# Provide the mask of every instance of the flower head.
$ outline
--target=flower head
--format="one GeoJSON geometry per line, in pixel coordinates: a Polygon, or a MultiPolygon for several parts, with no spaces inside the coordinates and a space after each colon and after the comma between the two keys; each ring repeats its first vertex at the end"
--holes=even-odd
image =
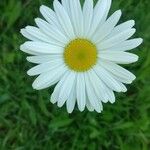
{"type": "Polygon", "coordinates": [[[28,70],[28,75],[33,76],[39,75],[33,83],[33,89],[39,90],[47,88],[55,84],[57,84],[52,94],[50,99],[52,103],[56,103],[61,108],[66,102],[67,110],[71,114],[77,102],[79,110],[82,111],[87,107],[89,111],[96,111],[100,113],[103,109],[102,103],[115,102],[115,97],[114,92],[126,92],[127,90],[124,84],[130,84],[136,77],[130,72],[120,66],[120,64],[129,64],[137,61],[139,57],[126,51],[128,51],[139,46],[142,42],[142,38],[137,38],[128,40],[136,31],[133,27],[135,23],[132,19],[119,25],[117,25],[121,15],[120,9],[115,12],[108,18],[108,14],[111,4],[111,0],[99,0],[94,8],[93,0],[85,0],[83,7],[81,5],[79,0],[62,0],[62,4],[58,0],[54,0],[54,11],[46,6],[41,6],[40,11],[45,20],[39,18],[35,19],[37,27],[28,26],[20,31],[29,41],[25,42],[19,49],[33,56],[26,57],[28,61],[38,65],[28,70]]]}

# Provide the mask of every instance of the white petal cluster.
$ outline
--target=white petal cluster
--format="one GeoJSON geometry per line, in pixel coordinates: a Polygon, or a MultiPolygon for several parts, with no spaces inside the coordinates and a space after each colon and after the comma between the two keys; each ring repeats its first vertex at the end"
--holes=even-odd
{"type": "Polygon", "coordinates": [[[93,0],[85,0],[84,4],[82,8],[79,0],[62,0],[62,4],[58,0],[54,0],[54,11],[46,6],[41,6],[40,11],[45,19],[36,18],[35,20],[37,27],[29,26],[21,30],[22,35],[30,41],[25,42],[20,48],[23,52],[30,54],[31,56],[27,57],[28,62],[38,64],[27,72],[29,76],[34,76],[38,75],[33,84],[33,89],[39,90],[47,88],[57,83],[53,93],[52,94],[50,99],[52,103],[57,103],[58,107],[62,107],[66,103],[68,113],[72,112],[76,104],[77,104],[79,110],[83,111],[86,106],[89,111],[97,111],[99,114],[103,109],[102,103],[115,102],[115,97],[114,92],[126,92],[127,90],[125,84],[131,84],[136,77],[132,73],[120,66],[120,64],[128,64],[136,62],[138,60],[138,56],[127,51],[135,48],[141,44],[143,40],[141,38],[129,39],[136,31],[133,27],[135,23],[133,19],[118,25],[118,22],[122,14],[120,10],[115,11],[108,19],[108,15],[111,5],[111,0],[99,0],[94,8],[93,0]],[[98,52],[98,60],[96,66],[85,72],[77,72],[68,68],[64,62],[63,55],[65,46],[71,41],[77,38],[81,38],[90,40],[96,45],[98,52]]]}

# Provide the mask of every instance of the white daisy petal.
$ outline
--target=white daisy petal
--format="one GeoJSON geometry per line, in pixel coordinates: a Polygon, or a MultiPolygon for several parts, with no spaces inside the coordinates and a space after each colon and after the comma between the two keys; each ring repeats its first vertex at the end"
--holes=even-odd
{"type": "Polygon", "coordinates": [[[39,90],[44,89],[53,85],[58,82],[63,75],[67,70],[67,69],[66,67],[62,65],[63,66],[60,66],[56,68],[51,71],[44,73],[38,76],[35,81],[34,81],[32,85],[34,89],[39,90]]]}
{"type": "Polygon", "coordinates": [[[73,85],[72,88],[71,92],[70,92],[67,102],[66,100],[66,105],[68,113],[72,113],[73,110],[75,106],[76,102],[76,80],[75,80],[73,85]]]}
{"type": "MultiPolygon", "coordinates": [[[[105,10],[104,14],[100,22],[100,24],[103,24],[106,20],[108,16],[109,11],[111,6],[112,0],[107,0],[107,6],[105,10]]],[[[96,9],[98,9],[98,7],[96,8],[95,6],[95,10],[93,11],[98,11],[96,9]]],[[[99,5],[95,5],[97,6],[99,5]]]]}
{"type": "Polygon", "coordinates": [[[95,43],[98,43],[102,40],[110,33],[111,33],[111,32],[114,28],[118,22],[121,16],[121,10],[117,10],[119,11],[114,12],[107,20],[97,31],[93,36],[92,38],[95,43]]]}
{"type": "Polygon", "coordinates": [[[22,31],[24,34],[24,31],[28,34],[30,35],[29,38],[27,36],[28,39],[32,39],[30,37],[32,36],[34,39],[33,41],[39,41],[49,43],[56,45],[57,45],[57,42],[55,41],[51,41],[51,38],[50,38],[39,30],[38,28],[32,26],[28,26],[23,30],[22,31]]]}
{"type": "Polygon", "coordinates": [[[57,17],[54,11],[48,7],[43,5],[40,7],[40,11],[44,18],[52,25],[56,26],[60,26],[57,20],[57,17]]]}
{"type": "Polygon", "coordinates": [[[106,88],[104,84],[100,79],[101,78],[98,78],[97,74],[93,71],[95,70],[91,70],[89,76],[91,82],[94,90],[96,94],[100,100],[101,101],[105,103],[108,102],[108,98],[106,92],[105,93],[106,88]]]}
{"type": "Polygon", "coordinates": [[[70,12],[70,5],[69,1],[71,0],[61,0],[63,6],[68,14],[69,16],[70,12]]]}
{"type": "Polygon", "coordinates": [[[62,85],[63,84],[60,85],[59,83],[55,86],[54,91],[52,94],[50,98],[50,102],[53,104],[55,104],[58,100],[58,95],[60,91],[60,89],[62,85]]]}
{"type": "Polygon", "coordinates": [[[62,5],[57,1],[59,0],[54,0],[54,8],[58,19],[63,29],[68,37],[71,38],[71,39],[75,37],[73,28],[69,17],[66,11],[62,5]]]}
{"type": "Polygon", "coordinates": [[[37,56],[42,54],[43,53],[39,52],[32,51],[26,48],[25,44],[24,46],[25,43],[20,46],[20,50],[28,54],[37,56]]]}
{"type": "Polygon", "coordinates": [[[49,42],[50,41],[49,37],[48,37],[41,32],[37,27],[31,26],[27,26],[25,29],[28,33],[40,40],[44,42],[49,42]]]}
{"type": "Polygon", "coordinates": [[[108,98],[110,103],[112,103],[112,105],[115,101],[115,97],[114,93],[111,89],[107,88],[107,93],[109,98],[108,98]]]}
{"type": "Polygon", "coordinates": [[[122,79],[121,81],[121,78],[116,77],[115,75],[108,71],[108,72],[112,77],[113,78],[115,79],[118,84],[119,84],[121,88],[121,92],[127,92],[127,88],[126,87],[123,83],[124,83],[122,79]]]}
{"type": "Polygon", "coordinates": [[[126,30],[118,34],[113,36],[112,38],[102,41],[97,45],[100,50],[111,48],[111,47],[124,41],[131,37],[135,32],[137,30],[133,29],[128,29],[130,30],[126,30]]]}
{"type": "Polygon", "coordinates": [[[102,111],[102,107],[100,102],[99,102],[98,98],[95,94],[95,92],[93,88],[92,86],[91,88],[91,84],[88,76],[85,76],[86,88],[88,98],[93,108],[99,113],[102,111]]]}
{"type": "Polygon", "coordinates": [[[126,86],[113,75],[111,75],[117,82],[120,86],[122,90],[120,91],[124,92],[127,92],[127,90],[126,86]]]}
{"type": "Polygon", "coordinates": [[[136,77],[135,76],[135,75],[130,72],[122,67],[114,63],[108,61],[104,61],[100,60],[99,63],[101,65],[106,69],[116,76],[118,79],[123,80],[125,81],[123,82],[128,84],[132,83],[133,79],[134,81],[136,77]]]}
{"type": "Polygon", "coordinates": [[[41,40],[35,37],[26,31],[26,29],[21,29],[20,33],[26,38],[32,41],[36,41],[37,42],[41,41],[41,40]]]}
{"type": "MultiPolygon", "coordinates": [[[[121,77],[117,77],[116,75],[117,79],[115,79],[122,83],[126,84],[130,84],[134,81],[132,80],[121,77]]],[[[114,75],[114,77],[115,77],[115,76],[114,75]]]]}
{"type": "Polygon", "coordinates": [[[64,81],[59,94],[58,102],[57,106],[58,104],[58,107],[62,107],[68,98],[72,89],[76,76],[76,73],[74,72],[70,72],[69,74],[65,79],[65,81],[64,81]]]}
{"type": "Polygon", "coordinates": [[[99,65],[98,65],[94,67],[94,70],[99,77],[108,87],[117,92],[121,92],[122,90],[120,86],[116,80],[104,69],[99,65]]]}
{"type": "Polygon", "coordinates": [[[84,29],[83,27],[84,33],[84,35],[82,36],[86,37],[90,29],[93,17],[93,0],[85,0],[83,7],[83,21],[84,29]]]}
{"type": "Polygon", "coordinates": [[[32,62],[30,63],[40,64],[44,63],[57,59],[62,59],[62,55],[52,54],[54,55],[47,55],[35,56],[31,56],[27,57],[27,61],[32,62]]]}
{"type": "Polygon", "coordinates": [[[38,75],[45,72],[53,70],[57,67],[63,64],[63,61],[60,59],[57,59],[50,61],[46,63],[43,63],[34,67],[30,69],[27,73],[29,76],[33,76],[38,75]]]}
{"type": "MultiPolygon", "coordinates": [[[[97,87],[98,88],[102,87],[102,89],[98,89],[100,90],[98,91],[103,90],[103,94],[105,98],[102,100],[103,103],[107,103],[109,100],[109,102],[114,103],[115,101],[115,96],[113,90],[112,90],[109,88],[108,87],[101,79],[102,78],[96,78],[98,77],[96,73],[96,76],[93,77],[98,81],[94,82],[95,84],[96,85],[96,84],[99,80],[99,85],[97,87]]],[[[96,86],[95,87],[95,92],[96,90],[96,86]]]]}
{"type": "Polygon", "coordinates": [[[90,102],[88,98],[88,97],[87,95],[86,102],[86,106],[89,111],[92,112],[94,111],[94,109],[90,102]]]}
{"type": "Polygon", "coordinates": [[[96,30],[98,26],[99,26],[104,23],[104,22],[106,19],[110,8],[111,2],[111,0],[99,0],[96,5],[94,9],[93,20],[92,19],[91,30],[89,32],[88,36],[91,37],[96,30]]]}
{"type": "Polygon", "coordinates": [[[73,26],[76,36],[78,36],[82,37],[83,35],[83,13],[81,7],[80,1],[78,0],[73,0],[69,1],[70,3],[70,13],[71,13],[70,15],[71,17],[70,16],[73,26]]]}
{"type": "Polygon", "coordinates": [[[106,37],[109,38],[110,38],[117,34],[118,34],[126,30],[130,29],[135,25],[135,21],[134,20],[131,20],[127,21],[123,23],[122,23],[114,28],[111,33],[106,37]]]}
{"type": "Polygon", "coordinates": [[[49,24],[56,28],[61,32],[64,34],[66,33],[64,31],[60,24],[56,14],[53,10],[46,6],[42,5],[40,8],[40,11],[43,16],[49,24]]]}
{"type": "Polygon", "coordinates": [[[57,102],[59,98],[59,94],[61,89],[63,85],[63,83],[68,75],[69,73],[69,71],[66,71],[64,75],[62,77],[60,81],[59,81],[54,89],[54,92],[52,94],[50,100],[52,104],[53,102],[53,104],[57,102]]]}
{"type": "Polygon", "coordinates": [[[77,102],[79,110],[82,111],[85,109],[86,102],[86,98],[85,83],[85,78],[83,73],[78,73],[77,76],[77,84],[76,88],[77,94],[77,102]]]}
{"type": "Polygon", "coordinates": [[[133,49],[139,46],[139,44],[140,46],[143,41],[144,40],[140,38],[136,38],[134,39],[128,40],[118,44],[108,49],[110,51],[128,51],[133,49]]]}
{"type": "Polygon", "coordinates": [[[101,79],[96,73],[95,70],[92,75],[92,73],[91,71],[92,76],[91,74],[91,81],[93,84],[95,92],[96,91],[97,91],[97,95],[99,95],[99,97],[102,97],[103,95],[103,99],[101,100],[103,103],[107,103],[109,100],[112,104],[113,103],[115,102],[115,98],[113,90],[109,88],[108,87],[101,79]]]}
{"type": "Polygon", "coordinates": [[[120,64],[128,64],[138,61],[138,56],[134,54],[126,52],[118,51],[101,51],[99,55],[99,58],[102,59],[107,60],[120,64]]]}
{"type": "Polygon", "coordinates": [[[35,21],[37,25],[41,30],[42,31],[49,37],[51,38],[51,41],[56,41],[59,45],[63,46],[70,41],[69,40],[60,30],[58,30],[55,26],[51,25],[45,21],[39,18],[36,18],[35,21]]]}
{"type": "Polygon", "coordinates": [[[25,42],[24,44],[20,46],[20,48],[22,51],[27,53],[32,54],[33,51],[33,53],[42,54],[40,55],[45,54],[62,54],[63,52],[63,48],[61,47],[52,45],[47,43],[39,42],[32,42],[28,41],[30,42],[25,42]],[[30,52],[31,50],[31,53],[30,52]]]}

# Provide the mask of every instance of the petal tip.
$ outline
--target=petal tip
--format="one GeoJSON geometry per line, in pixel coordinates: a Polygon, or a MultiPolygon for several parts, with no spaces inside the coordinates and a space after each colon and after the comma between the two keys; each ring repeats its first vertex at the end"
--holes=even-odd
{"type": "Polygon", "coordinates": [[[46,7],[45,5],[41,5],[40,8],[40,10],[46,7]]]}
{"type": "Polygon", "coordinates": [[[54,7],[56,5],[59,5],[60,4],[58,0],[54,0],[53,3],[54,7]]]}
{"type": "Polygon", "coordinates": [[[29,62],[30,62],[30,58],[28,57],[25,59],[29,62]]]}
{"type": "Polygon", "coordinates": [[[40,90],[40,89],[35,82],[33,82],[32,87],[34,90],[40,90]]]}
{"type": "Polygon", "coordinates": [[[137,31],[135,30],[137,29],[133,28],[130,30],[134,33],[137,31]]]}
{"type": "Polygon", "coordinates": [[[133,27],[135,24],[135,20],[131,20],[133,27]]]}
{"type": "Polygon", "coordinates": [[[39,18],[35,18],[34,20],[35,22],[39,20],[39,18]]]}
{"type": "Polygon", "coordinates": [[[33,76],[31,70],[28,70],[27,73],[28,76],[33,76]]]}
{"type": "Polygon", "coordinates": [[[135,60],[136,63],[139,59],[139,56],[136,55],[135,60]]]}
{"type": "Polygon", "coordinates": [[[50,101],[53,105],[54,104],[56,103],[56,99],[55,101],[51,96],[50,101]]]}
{"type": "Polygon", "coordinates": [[[139,45],[141,45],[144,41],[142,38],[139,38],[139,45]]]}
{"type": "Polygon", "coordinates": [[[20,32],[22,35],[25,29],[23,27],[21,30],[20,28],[20,32]]]}
{"type": "Polygon", "coordinates": [[[25,43],[21,45],[20,46],[20,50],[23,51],[24,51],[25,47],[25,43]]]}
{"type": "Polygon", "coordinates": [[[128,83],[131,84],[132,84],[132,83],[136,78],[137,77],[133,74],[132,73],[132,78],[130,82],[128,83]]]}
{"type": "Polygon", "coordinates": [[[59,100],[57,105],[60,109],[63,105],[64,104],[59,103],[59,100]]]}
{"type": "Polygon", "coordinates": [[[121,9],[120,9],[117,11],[120,16],[122,13],[121,9]]]}
{"type": "Polygon", "coordinates": [[[79,111],[82,112],[86,109],[84,108],[79,108],[79,111]]]}
{"type": "Polygon", "coordinates": [[[67,110],[68,114],[72,114],[73,110],[67,110]]]}

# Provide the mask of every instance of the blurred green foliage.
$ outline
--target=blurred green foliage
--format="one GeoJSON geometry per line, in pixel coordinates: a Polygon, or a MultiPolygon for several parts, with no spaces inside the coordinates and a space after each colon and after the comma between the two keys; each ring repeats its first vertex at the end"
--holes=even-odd
{"type": "Polygon", "coordinates": [[[112,5],[111,12],[115,11],[117,9],[122,9],[123,13],[121,22],[131,19],[135,19],[136,23],[137,32],[135,36],[144,38],[144,42],[142,46],[133,51],[140,56],[139,62],[127,67],[138,77],[132,85],[128,86],[128,92],[123,94],[117,94],[117,99],[115,105],[108,104],[104,104],[104,111],[100,114],[88,112],[87,110],[81,113],[76,109],[70,116],[66,111],[65,105],[61,110],[49,102],[49,97],[53,90],[53,87],[47,90],[39,91],[34,91],[31,86],[33,78],[27,76],[26,71],[33,66],[24,59],[27,55],[19,51],[19,45],[25,41],[25,40],[20,34],[19,30],[29,24],[31,25],[35,25],[34,18],[41,16],[39,12],[39,8],[42,3],[52,8],[52,0],[0,0],[0,150],[55,150],[59,149],[66,150],[135,150],[150,150],[150,49],[150,7],[149,0],[115,0],[112,5]]]}

